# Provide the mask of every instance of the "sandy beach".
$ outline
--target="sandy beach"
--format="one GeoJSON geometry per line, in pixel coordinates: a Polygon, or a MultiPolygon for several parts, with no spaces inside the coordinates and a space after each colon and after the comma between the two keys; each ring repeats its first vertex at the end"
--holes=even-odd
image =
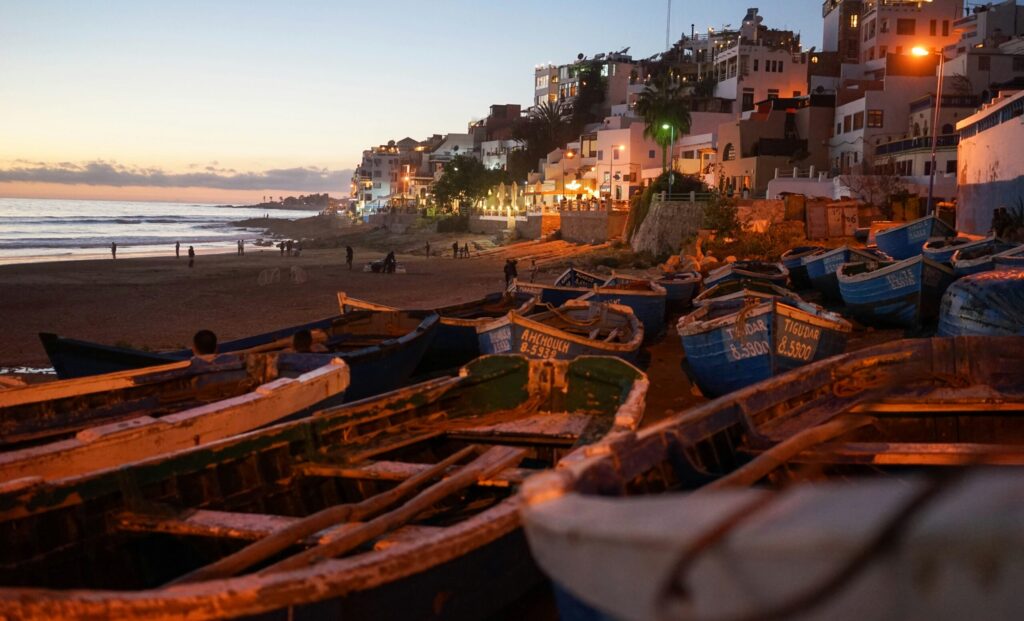
{"type": "Polygon", "coordinates": [[[502,260],[484,258],[458,259],[397,254],[408,273],[388,275],[362,272],[364,262],[383,258],[383,252],[355,247],[355,265],[351,273],[345,265],[344,249],[304,250],[301,257],[282,257],[277,250],[249,248],[244,256],[229,254],[200,255],[191,270],[186,257],[116,259],[34,263],[0,266],[0,288],[7,293],[0,300],[0,314],[4,319],[4,335],[0,343],[0,367],[50,366],[36,334],[43,331],[106,343],[158,349],[184,347],[198,328],[213,329],[223,340],[302,322],[337,313],[336,291],[397,306],[425,308],[475,299],[503,286],[502,260]],[[276,268],[279,280],[268,282],[276,268]],[[293,267],[298,278],[293,282],[293,267]]]}

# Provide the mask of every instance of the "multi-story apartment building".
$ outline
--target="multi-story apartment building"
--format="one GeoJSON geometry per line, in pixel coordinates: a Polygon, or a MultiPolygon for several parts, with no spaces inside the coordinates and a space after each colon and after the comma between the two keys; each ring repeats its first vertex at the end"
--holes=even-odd
{"type": "Polygon", "coordinates": [[[861,61],[869,71],[878,67],[872,61],[883,65],[888,54],[902,55],[917,46],[936,51],[956,42],[958,38],[952,25],[961,15],[963,0],[864,0],[859,22],[861,33],[861,61]]]}
{"type": "Polygon", "coordinates": [[[860,20],[863,9],[863,0],[824,0],[822,7],[822,13],[824,22],[822,51],[828,53],[835,53],[840,62],[855,63],[860,61],[861,24],[860,20]]]}
{"type": "Polygon", "coordinates": [[[627,91],[632,79],[636,77],[635,71],[637,63],[625,52],[599,53],[589,60],[581,54],[579,60],[573,63],[556,66],[550,65],[536,66],[535,71],[535,85],[534,106],[546,101],[550,103],[561,102],[570,107],[580,90],[580,73],[587,63],[599,63],[601,68],[601,75],[606,79],[605,94],[605,112],[609,112],[612,106],[627,102],[627,91]]]}

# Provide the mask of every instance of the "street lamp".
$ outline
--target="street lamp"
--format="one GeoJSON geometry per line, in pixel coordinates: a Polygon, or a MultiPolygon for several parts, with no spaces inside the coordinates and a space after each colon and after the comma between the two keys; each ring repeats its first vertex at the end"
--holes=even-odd
{"type": "Polygon", "coordinates": [[[609,179],[609,209],[612,205],[614,200],[614,165],[616,152],[620,153],[625,150],[625,145],[613,145],[612,150],[612,158],[610,162],[609,179]]]}
{"type": "Polygon", "coordinates": [[[665,123],[661,126],[663,130],[671,130],[670,145],[670,158],[669,156],[670,170],[669,181],[668,196],[670,200],[672,193],[672,187],[674,180],[674,139],[675,141],[674,132],[674,126],[667,123],[665,123]]]}
{"type": "Polygon", "coordinates": [[[937,51],[931,51],[923,47],[918,46],[911,50],[912,55],[922,57],[935,54],[939,56],[938,74],[931,132],[931,141],[929,185],[926,209],[926,216],[934,213],[933,201],[936,166],[936,158],[939,117],[940,114],[943,78],[944,54],[941,50],[937,51]]]}
{"type": "Polygon", "coordinates": [[[562,158],[560,158],[561,170],[561,178],[562,190],[561,194],[563,199],[565,199],[565,191],[566,187],[565,180],[565,158],[572,159],[575,155],[575,151],[571,150],[566,150],[564,153],[562,158]]]}

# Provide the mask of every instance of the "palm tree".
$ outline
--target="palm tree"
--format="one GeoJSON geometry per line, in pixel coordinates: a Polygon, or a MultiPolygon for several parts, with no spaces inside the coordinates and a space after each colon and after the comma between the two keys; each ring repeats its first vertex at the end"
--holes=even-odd
{"type": "Polygon", "coordinates": [[[551,102],[544,101],[540,103],[530,111],[529,115],[538,137],[543,144],[550,149],[562,143],[561,139],[566,130],[570,114],[561,101],[551,102]]]}
{"type": "Polygon", "coordinates": [[[662,147],[663,159],[663,173],[668,169],[668,161],[667,152],[669,147],[678,136],[689,131],[691,123],[688,100],[681,85],[665,76],[661,76],[643,90],[637,100],[636,109],[646,122],[644,136],[651,138],[662,147]]]}

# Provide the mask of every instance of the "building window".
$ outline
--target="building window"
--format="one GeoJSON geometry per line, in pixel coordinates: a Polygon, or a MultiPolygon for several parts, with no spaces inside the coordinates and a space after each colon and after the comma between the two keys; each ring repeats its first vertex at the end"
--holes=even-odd
{"type": "Polygon", "coordinates": [[[769,101],[779,99],[779,93],[778,89],[768,89],[767,94],[767,98],[769,101]]]}
{"type": "Polygon", "coordinates": [[[929,32],[930,36],[936,36],[937,32],[937,20],[931,19],[929,25],[929,32]]]}
{"type": "Polygon", "coordinates": [[[952,174],[956,173],[957,169],[957,160],[953,159],[946,162],[946,174],[952,174]]]}
{"type": "Polygon", "coordinates": [[[735,150],[732,143],[727,143],[723,150],[723,161],[731,161],[735,159],[735,150]]]}
{"type": "Polygon", "coordinates": [[[911,19],[899,18],[896,22],[896,31],[897,35],[916,35],[916,19],[911,19]]]}
{"type": "Polygon", "coordinates": [[[931,174],[931,162],[926,161],[924,164],[924,175],[927,176],[931,174]]]}
{"type": "Polygon", "coordinates": [[[858,20],[859,16],[855,13],[849,16],[849,22],[850,28],[854,28],[854,29],[858,27],[858,20]]]}
{"type": "Polygon", "coordinates": [[[943,20],[942,25],[942,36],[945,37],[949,36],[950,28],[950,24],[949,20],[943,20]]]}
{"type": "Polygon", "coordinates": [[[863,128],[864,124],[864,112],[856,112],[853,116],[853,130],[859,130],[863,128]]]}
{"type": "Polygon", "coordinates": [[[695,159],[695,151],[691,150],[686,150],[688,151],[683,151],[682,156],[683,159],[695,159]]]}
{"type": "Polygon", "coordinates": [[[979,56],[978,61],[978,69],[984,71],[990,70],[990,64],[991,58],[988,56],[979,56]]]}
{"type": "Polygon", "coordinates": [[[373,171],[373,175],[375,178],[379,178],[381,175],[381,171],[379,170],[375,170],[373,171]]]}
{"type": "Polygon", "coordinates": [[[753,71],[758,71],[759,69],[759,59],[754,58],[753,63],[753,71]]]}
{"type": "Polygon", "coordinates": [[[942,134],[945,135],[950,135],[954,133],[954,126],[951,124],[944,124],[942,127],[942,134]]]}
{"type": "Polygon", "coordinates": [[[881,128],[884,124],[884,110],[867,110],[867,126],[871,128],[881,128]]]}
{"type": "Polygon", "coordinates": [[[837,123],[836,126],[835,135],[839,135],[843,133],[841,123],[837,123]]]}
{"type": "Polygon", "coordinates": [[[653,150],[649,150],[648,154],[648,158],[651,159],[655,158],[656,156],[656,151],[652,149],[653,150]]]}
{"type": "Polygon", "coordinates": [[[741,110],[743,111],[752,110],[754,107],[754,96],[753,89],[744,89],[742,100],[741,110]]]}
{"type": "Polygon", "coordinates": [[[843,120],[843,133],[847,133],[847,132],[851,131],[852,125],[852,115],[846,115],[843,120]]]}
{"type": "Polygon", "coordinates": [[[618,149],[613,147],[613,159],[616,160],[620,159],[620,155],[621,151],[618,149]]]}
{"type": "Polygon", "coordinates": [[[889,32],[889,23],[888,19],[882,19],[879,26],[880,32],[885,33],[889,32]]]}
{"type": "Polygon", "coordinates": [[[878,49],[878,54],[879,58],[885,58],[887,53],[887,46],[883,45],[881,45],[878,49]]]}
{"type": "Polygon", "coordinates": [[[599,160],[603,160],[603,150],[598,150],[597,155],[597,159],[599,160]]]}

